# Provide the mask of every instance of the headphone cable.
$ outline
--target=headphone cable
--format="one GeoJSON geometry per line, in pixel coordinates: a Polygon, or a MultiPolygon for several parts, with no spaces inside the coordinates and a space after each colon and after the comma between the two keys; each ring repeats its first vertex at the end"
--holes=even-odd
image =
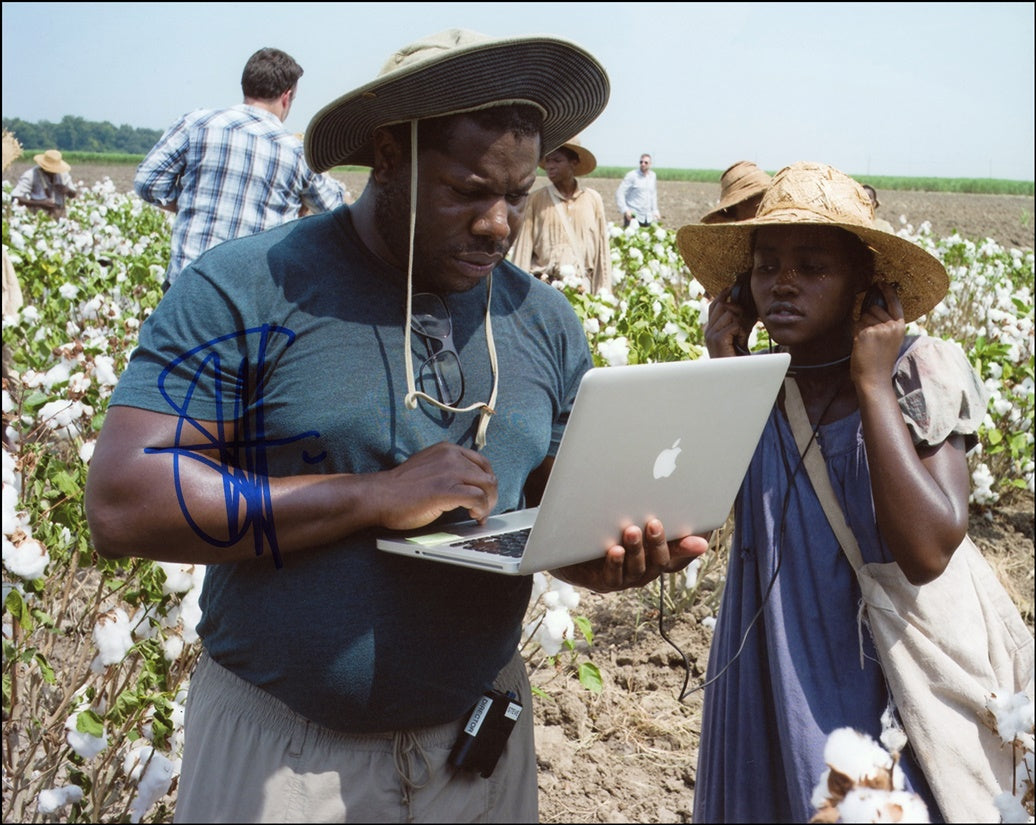
{"type": "MultiPolygon", "coordinates": [[[[803,465],[806,454],[816,439],[825,416],[841,391],[841,381],[818,417],[817,424],[813,427],[809,441],[801,454],[796,450],[798,460],[793,470],[789,468],[786,454],[783,445],[783,441],[778,432],[778,443],[781,447],[781,455],[788,478],[788,485],[782,502],[780,528],[775,549],[777,561],[760,605],[750,621],[742,636],[738,649],[720,671],[704,682],[688,691],[687,687],[690,674],[690,665],[686,655],[664,631],[664,575],[659,577],[659,632],[663,639],[680,654],[685,672],[684,681],[678,700],[682,702],[687,696],[705,688],[720,679],[739,657],[745,648],[749,634],[764,611],[779,572],[783,558],[784,535],[786,526],[786,518],[795,477],[803,465]]],[[[771,412],[771,416],[778,415],[776,403],[771,412]]]]}

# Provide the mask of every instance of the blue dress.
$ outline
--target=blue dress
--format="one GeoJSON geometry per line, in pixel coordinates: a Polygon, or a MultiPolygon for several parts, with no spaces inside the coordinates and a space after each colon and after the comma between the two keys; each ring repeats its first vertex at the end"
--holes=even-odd
{"type": "MultiPolygon", "coordinates": [[[[889,694],[867,631],[859,634],[857,621],[860,593],[853,570],[837,542],[799,456],[788,421],[775,404],[735,503],[735,526],[725,586],[709,660],[693,815],[694,822],[807,822],[816,811],[811,796],[825,768],[823,754],[828,735],[837,728],[850,726],[878,740],[889,694]]],[[[940,443],[953,432],[963,433],[970,448],[985,411],[985,391],[960,348],[937,339],[923,338],[907,340],[894,377],[900,404],[915,443],[940,443]]],[[[839,502],[858,541],[865,562],[894,561],[877,530],[859,411],[820,428],[818,439],[839,502]]],[[[942,820],[924,776],[907,748],[900,759],[908,788],[924,797],[933,822],[942,820]]]]}

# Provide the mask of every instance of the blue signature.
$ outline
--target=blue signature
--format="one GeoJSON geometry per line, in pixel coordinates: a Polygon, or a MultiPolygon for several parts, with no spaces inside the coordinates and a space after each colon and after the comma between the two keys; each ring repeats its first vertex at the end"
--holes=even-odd
{"type": "MultiPolygon", "coordinates": [[[[172,454],[175,487],[180,508],[187,522],[198,536],[214,546],[225,547],[236,544],[251,531],[256,555],[262,555],[264,545],[269,545],[276,568],[283,567],[275,530],[268,471],[268,453],[271,448],[280,447],[305,439],[319,438],[319,432],[308,431],[280,439],[266,439],[265,427],[266,356],[273,336],[286,336],[285,346],[291,346],[296,336],[292,330],[269,324],[225,335],[195,347],[172,361],[159,375],[158,388],[169,405],[179,416],[173,446],[146,449],[147,454],[172,454]],[[209,534],[192,518],[181,484],[181,461],[195,461],[215,471],[222,477],[227,530],[225,539],[209,534]],[[219,412],[214,434],[189,414],[195,391],[208,380],[219,412]],[[256,362],[253,369],[247,356],[240,359],[235,373],[224,369],[219,344],[257,336],[256,362]],[[166,388],[167,379],[171,379],[174,371],[191,375],[183,400],[173,398],[166,388]],[[235,424],[236,432],[231,442],[226,439],[226,420],[235,424]],[[223,411],[229,404],[231,415],[225,419],[223,411]],[[255,375],[254,388],[249,375],[255,375]],[[197,358],[197,365],[187,363],[197,358]]],[[[326,452],[312,455],[304,449],[301,456],[306,463],[317,463],[325,458],[326,452]]],[[[178,378],[176,386],[181,388],[183,378],[178,378]]]]}

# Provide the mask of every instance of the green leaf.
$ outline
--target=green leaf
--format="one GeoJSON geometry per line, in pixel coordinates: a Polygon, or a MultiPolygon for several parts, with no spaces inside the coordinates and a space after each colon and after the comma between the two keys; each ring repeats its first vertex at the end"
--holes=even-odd
{"type": "Polygon", "coordinates": [[[45,656],[41,653],[37,652],[35,656],[35,660],[40,670],[42,677],[47,684],[55,684],[56,680],[55,674],[53,669],[48,662],[45,656]]]}
{"type": "Polygon", "coordinates": [[[31,613],[18,589],[12,587],[4,603],[4,610],[10,614],[13,621],[17,622],[25,632],[31,632],[34,625],[31,613]]]}
{"type": "Polygon", "coordinates": [[[590,622],[588,618],[584,616],[575,616],[573,619],[574,624],[578,627],[588,644],[592,645],[594,636],[590,622]]]}
{"type": "Polygon", "coordinates": [[[578,672],[579,683],[588,690],[595,693],[600,693],[603,689],[603,681],[599,670],[596,665],[591,662],[584,662],[579,665],[578,672]]]}
{"type": "Polygon", "coordinates": [[[81,495],[82,491],[81,485],[77,483],[67,471],[62,470],[55,473],[51,476],[51,483],[67,496],[77,498],[81,495]]]}
{"type": "Polygon", "coordinates": [[[99,715],[91,709],[80,711],[76,719],[76,730],[81,733],[100,738],[104,735],[104,728],[103,721],[99,715]]]}

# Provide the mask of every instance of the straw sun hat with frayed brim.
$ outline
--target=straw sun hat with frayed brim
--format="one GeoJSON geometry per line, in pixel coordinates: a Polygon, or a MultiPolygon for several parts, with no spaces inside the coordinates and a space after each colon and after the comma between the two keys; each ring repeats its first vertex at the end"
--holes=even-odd
{"type": "Polygon", "coordinates": [[[305,157],[312,170],[322,172],[339,165],[374,165],[372,138],[376,128],[396,123],[473,111],[509,102],[531,103],[544,113],[542,144],[545,154],[585,129],[603,111],[610,95],[610,84],[602,64],[575,43],[547,35],[496,38],[463,29],[449,29],[401,48],[389,59],[375,80],[346,94],[324,107],[314,116],[305,132],[305,157]]]}
{"type": "MultiPolygon", "coordinates": [[[[545,153],[544,157],[557,149],[567,149],[578,156],[578,160],[573,169],[573,177],[581,177],[587,175],[595,169],[597,165],[596,157],[587,149],[582,145],[578,137],[574,137],[550,152],[545,153]]],[[[545,168],[544,162],[542,159],[539,166],[545,168]]]]}
{"type": "Polygon", "coordinates": [[[701,218],[701,223],[712,223],[723,219],[725,211],[750,198],[763,193],[771,182],[770,176],[753,162],[747,161],[739,161],[728,168],[721,176],[721,198],[717,207],[701,218]]]}
{"type": "Polygon", "coordinates": [[[61,152],[55,149],[50,149],[41,154],[34,155],[34,160],[38,166],[48,173],[59,174],[70,172],[71,167],[67,162],[62,159],[61,152]]]}
{"type": "Polygon", "coordinates": [[[896,284],[906,321],[912,321],[930,311],[947,293],[949,282],[947,272],[939,260],[912,242],[873,227],[874,213],[870,199],[860,184],[840,171],[824,164],[800,162],[779,170],[763,197],[755,217],[746,221],[724,224],[692,224],[681,227],[677,233],[677,246],[692,275],[714,296],[733,283],[738,275],[751,269],[753,264],[752,244],[754,232],[760,227],[802,224],[839,227],[858,236],[873,251],[875,280],[896,284]]]}

